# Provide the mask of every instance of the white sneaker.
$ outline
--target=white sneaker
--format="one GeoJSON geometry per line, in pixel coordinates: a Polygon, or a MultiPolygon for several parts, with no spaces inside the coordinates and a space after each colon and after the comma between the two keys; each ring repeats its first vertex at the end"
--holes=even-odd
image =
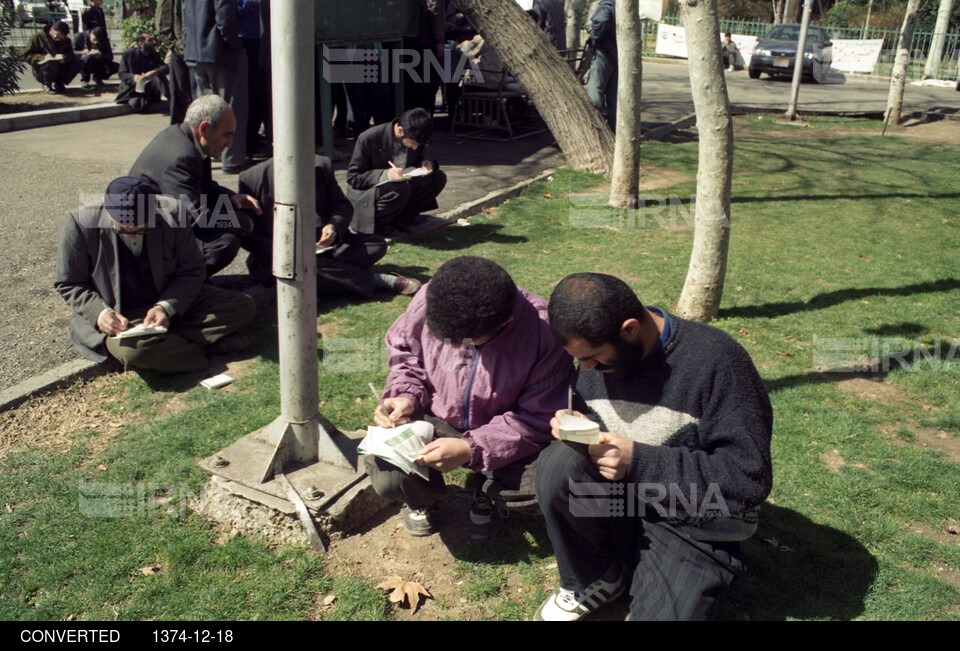
{"type": "Polygon", "coordinates": [[[607,582],[601,578],[587,586],[584,592],[579,594],[559,587],[541,604],[534,617],[534,621],[575,621],[586,615],[595,611],[605,604],[614,601],[622,595],[625,588],[622,570],[614,582],[607,582]]]}

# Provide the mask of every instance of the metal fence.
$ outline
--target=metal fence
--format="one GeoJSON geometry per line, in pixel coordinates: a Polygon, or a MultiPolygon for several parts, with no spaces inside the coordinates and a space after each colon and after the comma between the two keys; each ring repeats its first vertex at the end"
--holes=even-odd
{"type": "MultiPolygon", "coordinates": [[[[872,73],[881,76],[889,76],[892,70],[900,34],[899,30],[887,30],[822,26],[831,39],[883,39],[883,48],[877,63],[872,73]]],[[[911,57],[907,73],[908,79],[919,79],[923,76],[924,70],[934,33],[914,31],[910,49],[911,57]]],[[[958,78],[958,57],[960,57],[960,33],[955,32],[945,34],[944,46],[938,70],[934,78],[952,80],[958,78]]],[[[760,37],[775,25],[759,20],[736,20],[720,19],[720,31],[760,37]]],[[[656,26],[647,22],[643,41],[645,55],[656,56],[656,26]]],[[[678,16],[664,16],[662,22],[671,25],[682,26],[682,19],[678,16]]]]}

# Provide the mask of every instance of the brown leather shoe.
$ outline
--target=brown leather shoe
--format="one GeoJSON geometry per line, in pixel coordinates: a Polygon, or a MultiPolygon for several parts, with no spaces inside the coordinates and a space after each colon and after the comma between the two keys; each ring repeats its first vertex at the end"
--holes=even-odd
{"type": "Polygon", "coordinates": [[[393,284],[393,291],[397,293],[397,294],[410,296],[416,294],[422,286],[421,282],[415,279],[398,275],[393,284]]]}

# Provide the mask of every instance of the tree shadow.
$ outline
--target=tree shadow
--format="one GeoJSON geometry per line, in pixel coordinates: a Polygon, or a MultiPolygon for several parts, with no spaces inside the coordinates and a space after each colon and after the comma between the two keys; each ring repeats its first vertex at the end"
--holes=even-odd
{"type": "Polygon", "coordinates": [[[516,244],[528,242],[528,238],[524,236],[503,235],[498,232],[505,227],[498,224],[472,224],[465,227],[450,227],[434,231],[426,235],[418,237],[412,244],[439,251],[447,251],[465,249],[486,242],[492,242],[502,244],[516,244]]]}
{"type": "Polygon", "coordinates": [[[718,318],[772,318],[799,312],[804,312],[828,308],[849,301],[874,296],[883,296],[898,297],[924,293],[949,291],[960,288],[960,279],[941,279],[935,281],[890,288],[877,287],[873,288],[852,288],[823,293],[813,297],[808,301],[795,301],[771,303],[759,305],[728,308],[720,309],[718,318]]]}
{"type": "Polygon", "coordinates": [[[878,563],[871,553],[852,536],[834,528],[816,523],[796,511],[770,504],[763,505],[758,532],[742,546],[748,561],[748,572],[734,582],[722,598],[720,615],[724,619],[775,620],[794,619],[821,619],[850,620],[864,613],[866,597],[878,574],[878,563]]]}
{"type": "MultiPolygon", "coordinates": [[[[902,345],[914,343],[897,336],[892,341],[884,342],[867,340],[862,349],[845,350],[840,353],[850,355],[850,364],[812,372],[787,376],[775,380],[763,381],[769,394],[807,384],[822,384],[835,383],[855,378],[862,378],[881,383],[888,373],[902,369],[908,370],[920,364],[928,364],[933,371],[943,370],[945,364],[960,364],[960,344],[940,339],[935,340],[926,345],[914,345],[905,349],[902,345]],[[860,359],[853,359],[856,353],[861,353],[860,359]],[[878,357],[873,357],[871,353],[876,353],[878,357]]],[[[852,343],[863,342],[862,338],[847,338],[852,343]]],[[[885,330],[886,326],[882,326],[877,330],[885,330]]]]}

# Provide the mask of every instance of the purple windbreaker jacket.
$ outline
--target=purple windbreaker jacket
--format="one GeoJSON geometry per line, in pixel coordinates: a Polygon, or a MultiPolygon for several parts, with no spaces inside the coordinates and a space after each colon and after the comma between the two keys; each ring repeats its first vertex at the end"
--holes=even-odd
{"type": "Polygon", "coordinates": [[[413,418],[421,418],[427,411],[461,431],[473,451],[468,467],[481,472],[494,470],[537,453],[551,441],[549,422],[557,410],[566,408],[567,390],[573,376],[573,360],[553,338],[549,330],[546,300],[520,287],[512,320],[494,339],[478,347],[464,345],[457,348],[447,345],[431,332],[425,321],[426,291],[425,286],[414,298],[408,308],[389,329],[386,337],[390,370],[383,398],[405,396],[412,400],[416,408],[413,418]]]}

